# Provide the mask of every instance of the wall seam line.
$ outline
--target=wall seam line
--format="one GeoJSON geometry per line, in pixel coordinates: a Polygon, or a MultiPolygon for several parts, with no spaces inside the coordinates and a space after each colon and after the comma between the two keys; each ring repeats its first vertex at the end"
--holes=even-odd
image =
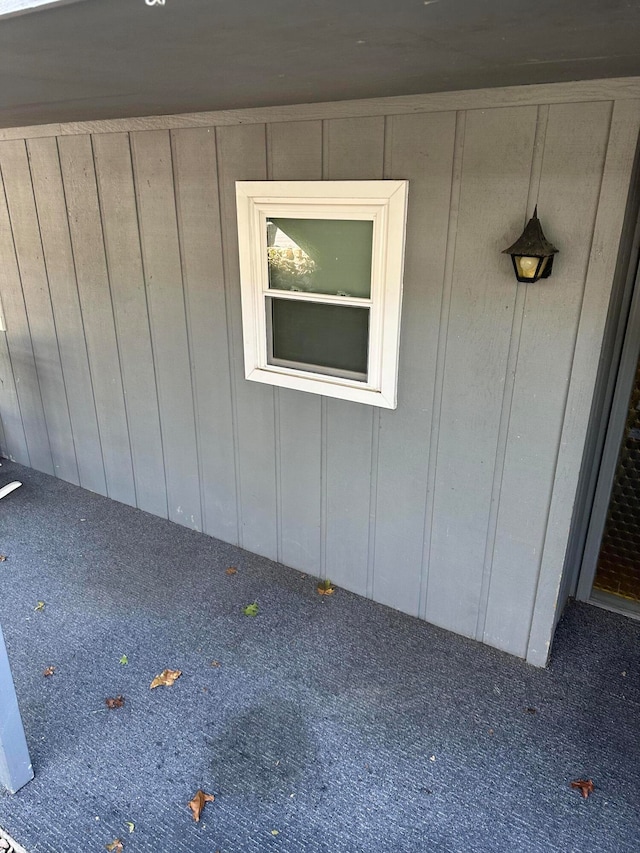
{"type": "MultiPolygon", "coordinates": [[[[13,222],[12,220],[4,175],[1,162],[0,165],[0,178],[2,179],[3,193],[7,212],[7,216],[16,265],[16,268],[22,301],[24,307],[25,319],[29,337],[29,345],[31,352],[34,368],[35,377],[38,387],[38,395],[43,415],[43,420],[51,464],[52,469],[55,476],[55,462],[52,451],[45,409],[42,394],[39,374],[33,345],[31,329],[26,303],[22,278],[15,238],[13,222]]],[[[23,146],[26,154],[26,142],[23,140],[23,146]]]]}
{"type": "Polygon", "coordinates": [[[369,499],[369,524],[367,548],[367,567],[366,594],[368,598],[373,598],[375,583],[374,571],[375,567],[376,535],[377,503],[379,456],[379,437],[381,416],[379,408],[372,411],[371,436],[370,490],[369,499]]]}
{"type": "MultiPolygon", "coordinates": [[[[382,413],[380,408],[374,408],[372,415],[370,486],[369,521],[366,589],[367,597],[374,598],[375,591],[378,496],[378,488],[380,441],[380,431],[382,427],[382,413]]],[[[392,172],[392,154],[393,116],[383,116],[383,125],[382,178],[387,178],[392,172]]]]}
{"type": "MultiPolygon", "coordinates": [[[[93,408],[93,414],[96,427],[96,435],[100,449],[101,460],[102,452],[93,387],[93,383],[91,374],[83,319],[77,282],[77,275],[69,225],[67,204],[58,144],[54,137],[53,145],[60,183],[61,198],[65,213],[65,228],[71,263],[73,270],[73,281],[75,285],[75,294],[82,335],[82,339],[87,367],[87,375],[93,408]]],[[[78,473],[78,482],[81,487],[86,487],[83,482],[82,467],[80,463],[80,456],[76,440],[76,432],[74,428],[74,417],[72,413],[72,406],[69,404],[69,416],[78,473]]],[[[56,311],[54,305],[54,300],[52,296],[52,311],[57,335],[56,311]]],[[[66,387],[66,381],[62,356],[60,360],[66,387]]],[[[104,461],[102,460],[105,486],[106,494],[106,473],[104,469],[104,461]]],[[[43,245],[43,257],[47,266],[46,257],[43,245]]],[[[68,393],[66,398],[69,403],[68,393]]],[[[36,212],[38,206],[36,202],[36,212]]]]}
{"type": "MultiPolygon", "coordinates": [[[[327,560],[328,520],[328,430],[328,398],[322,395],[320,407],[321,425],[320,434],[320,575],[322,579],[326,579],[328,571],[327,560]]],[[[329,126],[326,120],[321,120],[321,180],[327,180],[329,173],[329,126]]]]}
{"type": "MultiPolygon", "coordinates": [[[[4,332],[8,359],[12,376],[18,410],[20,417],[20,422],[22,431],[24,438],[24,445],[27,456],[28,465],[31,467],[31,461],[26,431],[24,427],[24,418],[20,401],[16,379],[16,374],[14,369],[8,332],[4,332]]],[[[5,201],[7,212],[7,216],[9,221],[9,217],[8,206],[6,200],[6,194],[2,172],[1,163],[0,164],[0,191],[5,201]]],[[[5,434],[5,444],[6,442],[6,432],[5,434]]],[[[16,268],[17,266],[17,258],[16,260],[16,268]]]]}
{"type": "Polygon", "coordinates": [[[282,533],[282,475],[281,428],[280,395],[280,389],[274,386],[273,393],[274,431],[274,449],[275,483],[276,519],[276,559],[278,563],[282,563],[283,548],[282,533]]]}
{"type": "Polygon", "coordinates": [[[325,580],[327,576],[327,526],[328,504],[327,473],[328,469],[327,460],[327,439],[328,431],[327,408],[327,398],[322,396],[320,406],[320,507],[320,577],[325,580]]]}
{"type": "MultiPolygon", "coordinates": [[[[601,209],[601,199],[607,162],[610,152],[610,147],[615,101],[611,101],[610,108],[608,135],[603,157],[597,201],[595,208],[587,266],[585,271],[584,284],[582,291],[579,311],[571,358],[571,366],[568,374],[569,378],[564,394],[561,435],[557,446],[553,468],[552,485],[552,495],[547,505],[544,529],[544,538],[538,562],[537,573],[534,590],[533,603],[529,617],[525,648],[527,661],[529,656],[533,626],[538,598],[542,568],[549,532],[549,521],[553,504],[553,493],[555,486],[559,459],[562,446],[562,436],[567,416],[567,408],[571,386],[571,378],[574,372],[575,355],[579,337],[587,285],[593,254],[593,249],[599,213],[601,209]]],[[[558,580],[558,592],[560,588],[561,576],[558,580]]],[[[568,543],[568,538],[565,547],[565,557],[568,543]]]]}
{"type": "Polygon", "coordinates": [[[171,160],[171,170],[178,253],[180,264],[183,308],[185,315],[185,329],[187,341],[187,353],[189,366],[193,422],[200,503],[200,525],[196,526],[192,520],[192,526],[199,531],[205,531],[206,525],[206,499],[204,486],[203,465],[201,449],[200,416],[198,404],[197,373],[194,360],[192,338],[188,278],[186,267],[182,233],[183,233],[180,200],[180,190],[177,169],[176,130],[169,130],[169,148],[171,160]]]}
{"type": "Polygon", "coordinates": [[[148,277],[146,268],[142,221],[140,213],[140,208],[135,155],[135,139],[127,133],[131,165],[134,196],[140,251],[140,258],[143,280],[143,287],[147,316],[152,363],[155,386],[160,443],[162,458],[162,464],[165,487],[166,511],[166,518],[170,518],[169,505],[169,486],[166,468],[165,442],[162,422],[160,392],[156,356],[156,350],[152,312],[148,294],[148,277]]]}
{"type": "MultiPolygon", "coordinates": [[[[67,385],[61,352],[53,302],[51,292],[49,272],[42,237],[42,231],[31,165],[31,155],[29,141],[26,142],[27,163],[31,184],[35,215],[46,282],[53,327],[56,339],[56,349],[59,361],[68,419],[77,477],[77,484],[80,484],[80,477],[77,452],[68,394],[67,385]]],[[[54,473],[56,468],[54,459],[54,473]]]]}
{"type": "Polygon", "coordinates": [[[74,245],[69,218],[70,214],[59,143],[56,137],[56,148],[58,159],[63,200],[66,213],[66,221],[69,238],[69,245],[74,274],[78,307],[82,328],[82,333],[87,361],[87,368],[91,389],[98,440],[104,480],[104,494],[108,496],[108,489],[106,469],[102,439],[102,431],[98,415],[94,384],[94,379],[92,361],[89,354],[89,348],[87,343],[86,330],[84,319],[84,311],[78,281],[78,275],[74,245]]]}
{"type": "Polygon", "coordinates": [[[426,619],[428,609],[430,574],[433,540],[433,526],[435,511],[435,494],[441,413],[444,393],[446,358],[453,283],[457,235],[457,226],[461,193],[466,125],[466,111],[457,111],[456,116],[456,124],[454,137],[449,217],[448,223],[438,339],[427,471],[427,482],[423,528],[423,542],[418,609],[419,618],[426,619]]]}
{"type": "Polygon", "coordinates": [[[138,500],[135,470],[135,465],[132,446],[130,422],[128,406],[122,367],[122,362],[116,317],[111,282],[111,273],[108,260],[107,243],[104,227],[104,221],[94,146],[92,133],[89,138],[96,190],[96,198],[100,223],[100,231],[102,235],[102,245],[109,298],[114,325],[114,334],[122,394],[123,404],[129,449],[129,454],[131,466],[131,474],[135,505],[138,506],[138,500]]]}
{"type": "MultiPolygon", "coordinates": [[[[273,389],[274,439],[275,497],[276,529],[276,556],[277,562],[282,563],[283,547],[282,532],[283,528],[282,507],[282,457],[281,424],[280,389],[275,385],[273,389]]],[[[264,126],[265,136],[266,168],[266,180],[272,180],[273,172],[273,158],[271,128],[266,122],[264,126]]]]}
{"type": "MultiPolygon", "coordinates": [[[[475,635],[477,640],[483,641],[490,598],[493,563],[501,505],[501,492],[507,456],[512,407],[515,390],[522,332],[528,292],[528,285],[517,283],[515,287],[515,292],[510,339],[505,372],[505,379],[494,462],[494,471],[487,523],[487,533],[483,563],[483,570],[475,635]]],[[[549,111],[548,105],[540,105],[537,110],[536,123],[531,160],[529,187],[523,229],[537,203],[541,179],[549,111]]]]}
{"type": "MultiPolygon", "coordinates": [[[[6,436],[3,422],[0,416],[0,459],[9,458],[9,454],[6,448],[6,436]]],[[[2,376],[0,376],[0,389],[4,384],[4,380],[2,376]]],[[[11,371],[11,366],[9,362],[9,368],[11,371]]],[[[8,353],[7,358],[8,360],[8,353]]]]}
{"type": "MultiPolygon", "coordinates": [[[[18,413],[20,417],[20,426],[24,440],[24,446],[27,456],[27,461],[30,468],[31,465],[28,445],[24,428],[24,422],[19,396],[17,392],[15,374],[8,337],[6,332],[2,332],[5,336],[5,341],[9,368],[13,382],[15,396],[18,413]]],[[[3,448],[7,454],[6,458],[12,461],[16,461],[9,449],[7,435],[4,425],[2,426],[4,437],[3,448]]]]}
{"type": "Polygon", "coordinates": [[[218,189],[218,201],[220,228],[221,261],[223,276],[223,286],[227,335],[227,343],[229,370],[229,379],[233,444],[234,469],[236,490],[236,509],[237,545],[243,547],[243,518],[238,427],[238,418],[235,351],[236,346],[229,293],[227,247],[225,246],[224,211],[223,197],[224,191],[220,178],[220,147],[219,132],[217,128],[213,128],[216,153],[216,173],[218,189]]]}

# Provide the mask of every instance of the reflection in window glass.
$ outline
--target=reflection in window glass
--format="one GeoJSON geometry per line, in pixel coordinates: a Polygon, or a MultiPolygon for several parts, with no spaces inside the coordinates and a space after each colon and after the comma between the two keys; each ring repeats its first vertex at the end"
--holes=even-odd
{"type": "Polygon", "coordinates": [[[339,220],[270,218],[267,223],[267,245],[269,288],[346,296],[369,299],[371,291],[371,271],[373,224],[372,220],[339,220]]]}
{"type": "Polygon", "coordinates": [[[310,371],[367,380],[367,368],[369,328],[369,309],[365,308],[272,298],[267,300],[267,310],[270,314],[271,328],[271,346],[270,363],[285,366],[295,366],[310,371]]]}

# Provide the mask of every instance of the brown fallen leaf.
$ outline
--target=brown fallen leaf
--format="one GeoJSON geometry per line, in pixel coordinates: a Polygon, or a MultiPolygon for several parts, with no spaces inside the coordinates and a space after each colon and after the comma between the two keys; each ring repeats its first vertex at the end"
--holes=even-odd
{"type": "Polygon", "coordinates": [[[525,710],[525,712],[529,714],[534,715],[537,713],[537,709],[534,707],[527,707],[525,710]]]}
{"type": "Polygon", "coordinates": [[[212,802],[216,799],[213,795],[205,793],[205,792],[199,789],[188,804],[188,806],[192,811],[195,822],[199,822],[203,808],[206,802],[212,802]]]}
{"type": "Polygon", "coordinates": [[[331,595],[334,593],[335,589],[329,579],[320,582],[317,587],[317,592],[321,595],[331,595]]]}
{"type": "Polygon", "coordinates": [[[226,569],[226,574],[230,576],[236,574],[238,570],[236,567],[230,567],[226,569]]]}
{"type": "Polygon", "coordinates": [[[572,789],[580,790],[582,797],[586,799],[594,790],[595,786],[592,780],[587,780],[581,779],[579,780],[575,780],[570,783],[572,789]]]}
{"type": "Polygon", "coordinates": [[[210,665],[213,667],[220,667],[220,662],[216,660],[212,660],[210,665]]]}
{"type": "Polygon", "coordinates": [[[106,845],[106,849],[111,853],[122,853],[123,849],[123,842],[119,839],[115,839],[114,841],[106,845]]]}
{"type": "Polygon", "coordinates": [[[114,698],[109,698],[105,699],[105,703],[109,709],[114,709],[119,708],[123,706],[125,701],[123,695],[119,695],[114,698]]]}
{"type": "Polygon", "coordinates": [[[55,666],[48,666],[43,672],[43,676],[45,677],[49,677],[53,675],[55,671],[55,666]]]}
{"type": "Polygon", "coordinates": [[[6,561],[7,557],[6,555],[0,554],[0,562],[6,561]]]}
{"type": "Polygon", "coordinates": [[[159,686],[172,686],[177,679],[181,676],[182,672],[179,670],[164,669],[162,673],[154,678],[150,685],[150,689],[153,689],[159,686]]]}

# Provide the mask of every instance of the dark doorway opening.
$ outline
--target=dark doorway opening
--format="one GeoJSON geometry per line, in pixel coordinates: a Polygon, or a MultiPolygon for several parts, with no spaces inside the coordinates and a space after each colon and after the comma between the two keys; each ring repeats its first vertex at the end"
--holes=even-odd
{"type": "Polygon", "coordinates": [[[635,610],[640,614],[640,362],[636,371],[614,477],[596,569],[592,598],[603,603],[617,604],[624,609],[635,610]]]}
{"type": "Polygon", "coordinates": [[[594,398],[594,408],[583,464],[583,472],[567,559],[567,583],[566,594],[640,620],[640,149],[639,145],[630,192],[601,358],[601,369],[594,398]]]}

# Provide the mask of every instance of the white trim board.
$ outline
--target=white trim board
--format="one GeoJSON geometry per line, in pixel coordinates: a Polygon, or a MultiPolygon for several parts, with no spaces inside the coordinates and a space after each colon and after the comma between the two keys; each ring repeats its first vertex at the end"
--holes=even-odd
{"type": "Polygon", "coordinates": [[[91,121],[58,123],[9,128],[0,128],[0,140],[102,133],[237,125],[246,124],[320,120],[338,118],[471,110],[530,105],[636,99],[640,98],[640,77],[618,78],[481,89],[345,101],[178,114],[173,115],[120,118],[91,121]]]}

